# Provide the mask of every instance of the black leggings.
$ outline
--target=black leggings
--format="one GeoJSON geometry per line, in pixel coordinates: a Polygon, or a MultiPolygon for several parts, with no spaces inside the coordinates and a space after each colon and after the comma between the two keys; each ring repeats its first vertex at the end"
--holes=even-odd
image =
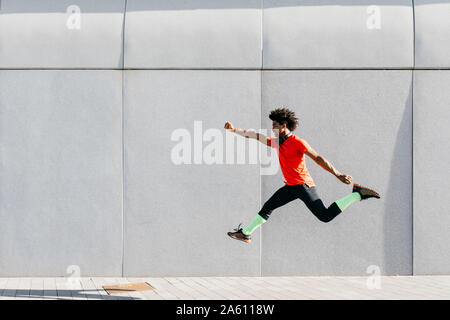
{"type": "Polygon", "coordinates": [[[327,209],[318,195],[315,187],[310,187],[304,183],[300,185],[286,185],[277,190],[267,202],[263,206],[258,214],[263,218],[267,220],[274,209],[278,208],[296,199],[302,200],[312,213],[322,222],[328,222],[334,219],[341,211],[334,201],[327,209]]]}

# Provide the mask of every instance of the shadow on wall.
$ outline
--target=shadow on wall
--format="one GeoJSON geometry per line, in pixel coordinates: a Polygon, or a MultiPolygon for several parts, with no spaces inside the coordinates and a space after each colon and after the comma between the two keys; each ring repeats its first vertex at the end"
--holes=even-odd
{"type": "MultiPolygon", "coordinates": [[[[413,0],[377,0],[373,1],[369,0],[307,0],[303,1],[295,0],[287,0],[283,1],[277,0],[229,0],[225,1],[221,0],[193,0],[189,1],[169,0],[150,1],[146,0],[98,0],[94,1],[78,0],[60,0],[56,2],[53,0],[0,0],[0,13],[3,14],[34,12],[32,13],[65,12],[68,6],[75,5],[79,6],[83,12],[104,12],[108,13],[115,12],[124,12],[120,8],[124,8],[125,1],[127,4],[127,11],[176,10],[199,10],[204,9],[208,10],[219,9],[251,9],[299,6],[367,6],[371,5],[394,6],[411,6],[413,0]]],[[[429,0],[426,4],[441,3],[445,3],[445,0],[429,0]]]]}
{"type": "Polygon", "coordinates": [[[397,134],[394,150],[394,156],[391,164],[388,185],[386,194],[381,196],[385,198],[384,204],[385,204],[383,224],[384,233],[383,234],[384,240],[383,244],[384,264],[382,267],[382,273],[390,275],[405,274],[405,268],[408,268],[407,274],[412,274],[413,244],[412,232],[413,228],[412,187],[412,83],[412,78],[408,95],[406,100],[402,119],[397,134]],[[407,252],[410,253],[411,262],[406,265],[399,258],[407,252]],[[402,216],[403,212],[408,212],[409,216],[402,216]],[[397,228],[392,228],[392,226],[397,226],[397,228]],[[408,239],[404,238],[409,235],[408,239]],[[408,147],[404,147],[406,143],[408,147]]]}

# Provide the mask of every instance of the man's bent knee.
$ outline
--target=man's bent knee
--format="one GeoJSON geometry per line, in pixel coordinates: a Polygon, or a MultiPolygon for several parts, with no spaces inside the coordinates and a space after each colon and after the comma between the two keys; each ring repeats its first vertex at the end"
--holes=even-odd
{"type": "Polygon", "coordinates": [[[315,213],[314,215],[322,222],[327,223],[333,220],[335,217],[336,216],[325,213],[315,213]]]}
{"type": "Polygon", "coordinates": [[[333,217],[326,216],[322,216],[317,218],[322,222],[327,223],[333,220],[335,218],[333,217]]]}

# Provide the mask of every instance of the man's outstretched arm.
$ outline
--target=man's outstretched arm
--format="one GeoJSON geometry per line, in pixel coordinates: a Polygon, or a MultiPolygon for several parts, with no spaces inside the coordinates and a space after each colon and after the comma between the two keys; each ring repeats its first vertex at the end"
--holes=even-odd
{"type": "Polygon", "coordinates": [[[312,159],[320,166],[325,170],[331,173],[344,183],[349,184],[352,182],[352,177],[349,175],[343,174],[338,171],[329,161],[319,154],[304,140],[302,141],[304,142],[306,149],[305,154],[309,156],[312,159]]]}
{"type": "Polygon", "coordinates": [[[248,130],[236,128],[234,128],[230,122],[226,122],[224,128],[230,131],[245,137],[248,138],[255,139],[268,146],[270,145],[270,138],[264,135],[265,134],[258,133],[252,130],[248,130]]]}

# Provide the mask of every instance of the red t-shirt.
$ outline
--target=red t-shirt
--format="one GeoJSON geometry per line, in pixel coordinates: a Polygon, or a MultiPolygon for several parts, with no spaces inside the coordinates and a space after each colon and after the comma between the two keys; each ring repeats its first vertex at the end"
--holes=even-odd
{"type": "Polygon", "coordinates": [[[278,145],[278,138],[274,137],[270,137],[270,146],[277,149],[281,170],[285,179],[284,184],[291,185],[306,184],[310,187],[315,186],[314,182],[306,166],[304,153],[306,149],[304,140],[292,134],[280,145],[278,145]]]}

